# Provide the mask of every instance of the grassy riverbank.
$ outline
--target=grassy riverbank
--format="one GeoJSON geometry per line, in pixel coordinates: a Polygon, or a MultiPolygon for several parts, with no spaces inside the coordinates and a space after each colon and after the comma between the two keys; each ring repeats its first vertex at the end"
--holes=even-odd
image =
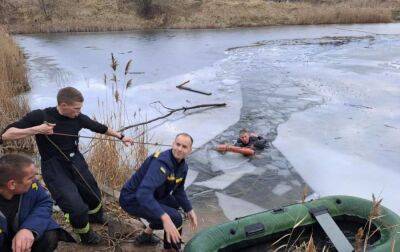
{"type": "Polygon", "coordinates": [[[320,24],[378,23],[392,22],[399,18],[400,0],[348,0],[344,1],[330,0],[276,1],[254,0],[153,0],[148,6],[144,6],[145,0],[117,0],[113,1],[107,0],[41,0],[37,1],[21,0],[4,0],[1,16],[1,22],[8,24],[10,30],[15,33],[62,32],[85,31],[100,31],[123,30],[157,28],[217,28],[263,26],[272,25],[320,24]]]}

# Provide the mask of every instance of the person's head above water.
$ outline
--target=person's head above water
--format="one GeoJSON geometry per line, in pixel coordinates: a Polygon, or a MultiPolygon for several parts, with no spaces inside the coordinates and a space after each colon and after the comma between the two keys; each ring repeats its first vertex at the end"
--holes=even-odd
{"type": "Polygon", "coordinates": [[[241,129],[239,133],[239,137],[242,142],[242,143],[247,144],[249,143],[250,135],[249,131],[246,129],[241,129]]]}

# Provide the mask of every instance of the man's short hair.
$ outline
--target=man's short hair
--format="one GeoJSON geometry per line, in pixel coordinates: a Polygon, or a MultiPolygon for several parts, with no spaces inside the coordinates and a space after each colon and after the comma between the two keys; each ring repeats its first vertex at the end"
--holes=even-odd
{"type": "Polygon", "coordinates": [[[191,145],[193,145],[193,140],[192,136],[187,133],[183,133],[185,132],[181,133],[180,133],[176,135],[175,139],[176,139],[180,136],[184,136],[188,137],[191,141],[191,145]]]}
{"type": "Polygon", "coordinates": [[[14,179],[20,181],[21,181],[24,176],[25,176],[24,172],[24,168],[28,167],[29,166],[33,163],[32,159],[24,155],[18,154],[5,154],[7,155],[3,155],[0,159],[0,186],[4,186],[9,180],[14,179]]]}
{"type": "Polygon", "coordinates": [[[83,102],[84,100],[83,96],[81,92],[75,88],[71,87],[66,87],[59,90],[57,96],[57,102],[59,106],[61,103],[65,103],[69,105],[73,104],[75,102],[83,102]]]}
{"type": "Polygon", "coordinates": [[[244,128],[239,131],[239,136],[241,136],[245,134],[248,134],[250,132],[246,129],[244,128]]]}

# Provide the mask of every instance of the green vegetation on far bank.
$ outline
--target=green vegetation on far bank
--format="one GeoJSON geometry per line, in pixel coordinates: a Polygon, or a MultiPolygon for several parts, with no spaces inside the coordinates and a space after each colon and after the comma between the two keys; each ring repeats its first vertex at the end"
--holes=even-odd
{"type": "Polygon", "coordinates": [[[400,19],[400,0],[265,0],[117,0],[113,1],[105,0],[3,0],[0,10],[0,22],[7,25],[12,33],[33,33],[89,31],[108,31],[157,28],[212,28],[245,27],[277,25],[331,24],[336,23],[344,24],[351,23],[384,23],[393,22],[400,19]]]}

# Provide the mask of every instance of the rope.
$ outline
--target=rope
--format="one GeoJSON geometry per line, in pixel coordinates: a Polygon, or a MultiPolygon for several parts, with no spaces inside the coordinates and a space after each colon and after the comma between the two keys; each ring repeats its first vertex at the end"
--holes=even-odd
{"type": "MultiPolygon", "coordinates": [[[[57,135],[69,137],[77,137],[83,138],[100,140],[105,141],[122,142],[122,140],[118,139],[113,139],[97,137],[86,136],[69,134],[61,133],[57,133],[55,132],[51,135],[57,135]]],[[[140,144],[149,145],[160,146],[171,147],[172,145],[163,144],[155,142],[156,143],[148,142],[143,142],[133,141],[133,143],[140,144]]],[[[204,149],[201,147],[194,147],[191,149],[204,149]]],[[[46,134],[45,136],[47,136],[46,134]]]]}
{"type": "MultiPolygon", "coordinates": [[[[67,155],[63,152],[59,146],[46,135],[44,133],[44,135],[49,142],[55,147],[66,160],[69,161],[76,172],[80,177],[87,187],[97,199],[101,202],[101,199],[92,188],[84,178],[82,174],[80,173],[78,169],[67,155]]],[[[53,133],[53,135],[57,135],[69,137],[77,137],[93,139],[108,141],[112,141],[121,142],[123,141],[115,139],[110,139],[97,137],[93,137],[77,135],[61,133],[53,133]]],[[[145,144],[159,146],[166,146],[171,147],[171,145],[161,144],[157,143],[143,142],[134,142],[132,143],[145,144]]],[[[192,148],[195,149],[203,149],[201,148],[192,148]]]]}
{"type": "Polygon", "coordinates": [[[101,201],[101,199],[92,188],[84,178],[82,174],[80,173],[78,169],[74,164],[68,157],[60,148],[57,144],[52,141],[47,135],[44,135],[47,139],[62,155],[67,161],[71,162],[72,167],[73,167],[76,172],[77,173],[88,188],[99,201],[100,203],[101,201]]]}

